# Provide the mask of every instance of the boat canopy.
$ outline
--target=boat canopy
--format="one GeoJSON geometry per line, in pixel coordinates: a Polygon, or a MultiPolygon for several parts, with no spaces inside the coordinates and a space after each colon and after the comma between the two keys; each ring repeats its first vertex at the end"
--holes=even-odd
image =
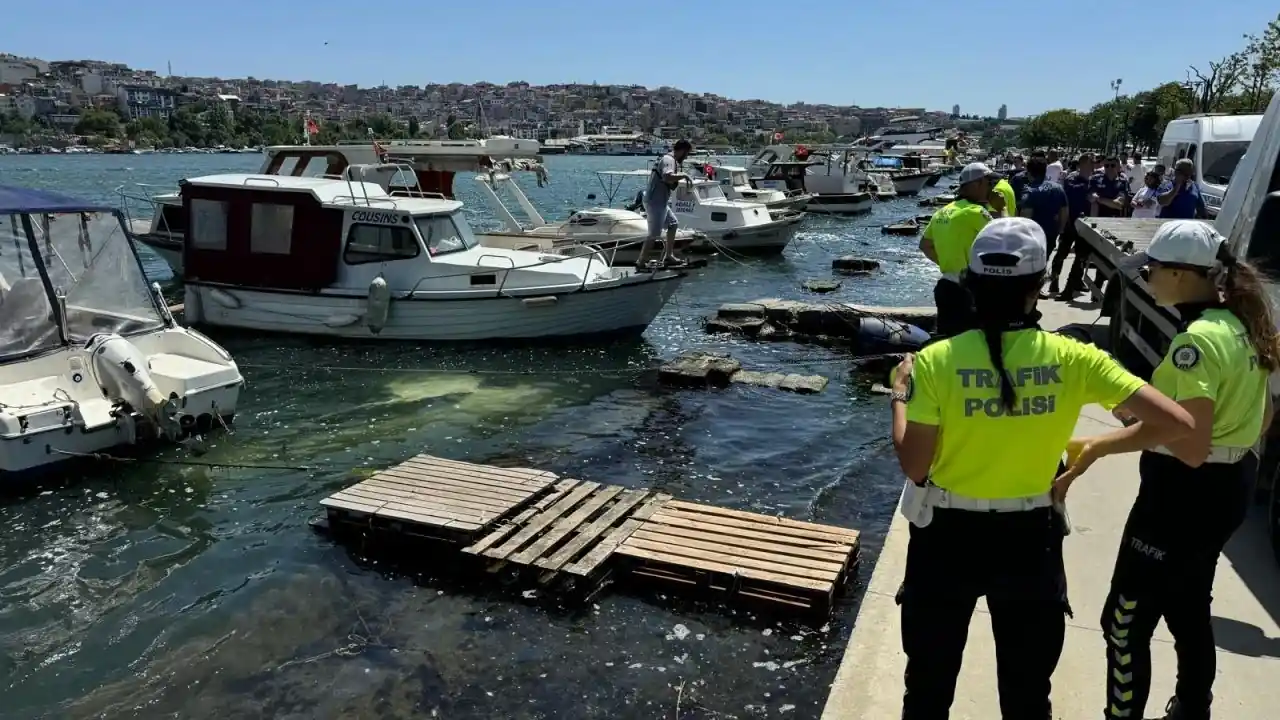
{"type": "Polygon", "coordinates": [[[169,319],[148,282],[139,258],[125,230],[120,214],[108,205],[86,201],[54,192],[0,186],[0,363],[14,362],[68,346],[81,346],[98,333],[115,333],[127,336],[163,329],[169,319]]]}

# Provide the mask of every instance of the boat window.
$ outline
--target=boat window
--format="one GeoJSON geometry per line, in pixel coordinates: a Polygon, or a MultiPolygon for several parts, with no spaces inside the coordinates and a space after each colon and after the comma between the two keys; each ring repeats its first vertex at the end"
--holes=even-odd
{"type": "Polygon", "coordinates": [[[155,299],[138,259],[119,219],[112,213],[77,213],[46,216],[48,222],[35,223],[38,247],[52,286],[65,296],[68,341],[81,345],[98,333],[117,333],[126,336],[159,329],[164,326],[155,299]]]}
{"type": "Polygon", "coordinates": [[[378,262],[386,262],[416,258],[420,253],[420,246],[410,227],[398,225],[353,224],[349,230],[343,257],[345,264],[354,265],[378,262]]]}
{"type": "Polygon", "coordinates": [[[228,202],[198,199],[190,200],[191,230],[190,235],[192,248],[207,250],[225,250],[227,246],[227,226],[228,202]]]}
{"type": "Polygon", "coordinates": [[[416,218],[416,223],[431,256],[435,256],[465,250],[477,245],[477,241],[465,219],[457,224],[452,215],[434,215],[416,218]]]}
{"type": "Polygon", "coordinates": [[[731,183],[735,186],[748,186],[750,183],[746,172],[734,172],[731,176],[731,183]]]}
{"type": "Polygon", "coordinates": [[[185,232],[185,216],[181,205],[174,205],[166,203],[160,203],[159,206],[161,211],[159,221],[155,230],[161,232],[179,234],[185,232]]]}
{"type": "Polygon", "coordinates": [[[251,213],[250,238],[250,252],[287,255],[290,253],[294,209],[293,205],[286,205],[262,203],[253,203],[251,213]]]}
{"type": "Polygon", "coordinates": [[[44,284],[39,274],[37,259],[32,257],[20,215],[0,216],[0,360],[19,357],[51,349],[60,345],[61,340],[56,328],[51,322],[52,310],[44,284]]]}
{"type": "Polygon", "coordinates": [[[710,217],[712,221],[717,222],[727,222],[727,213],[723,212],[712,212],[710,217]]]}
{"type": "Polygon", "coordinates": [[[699,185],[697,188],[699,199],[708,200],[724,199],[725,195],[720,185],[699,185]]]}

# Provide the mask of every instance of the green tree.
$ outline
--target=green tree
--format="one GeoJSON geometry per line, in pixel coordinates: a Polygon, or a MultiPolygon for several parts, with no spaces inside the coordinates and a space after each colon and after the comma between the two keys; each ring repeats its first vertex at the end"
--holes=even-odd
{"type": "Polygon", "coordinates": [[[87,136],[100,135],[106,137],[118,137],[120,129],[120,116],[113,112],[91,108],[82,113],[74,126],[75,134],[87,136]]]}
{"type": "Polygon", "coordinates": [[[417,137],[420,131],[420,123],[416,116],[408,118],[408,134],[411,139],[417,137]]]}
{"type": "Polygon", "coordinates": [[[1276,19],[1271,21],[1260,35],[1245,34],[1247,44],[1244,52],[1246,59],[1246,66],[1241,79],[1243,101],[1248,111],[1259,112],[1265,108],[1275,85],[1280,83],[1280,14],[1276,19]]]}

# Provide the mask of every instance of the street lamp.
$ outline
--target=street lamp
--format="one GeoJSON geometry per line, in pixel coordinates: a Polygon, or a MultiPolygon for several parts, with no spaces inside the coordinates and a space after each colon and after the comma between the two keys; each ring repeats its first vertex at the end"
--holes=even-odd
{"type": "Polygon", "coordinates": [[[1122,83],[1122,78],[1118,78],[1110,82],[1110,87],[1114,93],[1113,104],[1107,126],[1106,141],[1103,150],[1108,153],[1111,146],[1112,132],[1115,124],[1116,112],[1119,94],[1122,83]]]}

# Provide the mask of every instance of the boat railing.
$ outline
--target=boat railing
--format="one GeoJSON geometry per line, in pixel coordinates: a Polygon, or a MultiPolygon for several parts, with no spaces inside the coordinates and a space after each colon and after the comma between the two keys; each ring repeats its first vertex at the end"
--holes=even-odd
{"type": "Polygon", "coordinates": [[[371,197],[366,194],[359,196],[352,194],[335,196],[329,201],[336,205],[347,204],[355,206],[372,206],[376,204],[384,204],[388,205],[393,209],[398,209],[398,204],[396,198],[391,196],[381,197],[371,197]]]}
{"type": "Polygon", "coordinates": [[[118,207],[124,217],[127,229],[132,233],[134,220],[144,220],[152,223],[159,213],[161,227],[155,228],[161,232],[174,233],[167,226],[167,222],[159,208],[163,203],[158,197],[162,195],[174,195],[175,189],[171,186],[141,183],[130,183],[117,186],[114,191],[119,199],[118,207]]]}
{"type": "Polygon", "coordinates": [[[245,177],[242,183],[243,186],[258,185],[277,188],[281,187],[279,182],[277,179],[268,177],[252,177],[245,177]]]}

